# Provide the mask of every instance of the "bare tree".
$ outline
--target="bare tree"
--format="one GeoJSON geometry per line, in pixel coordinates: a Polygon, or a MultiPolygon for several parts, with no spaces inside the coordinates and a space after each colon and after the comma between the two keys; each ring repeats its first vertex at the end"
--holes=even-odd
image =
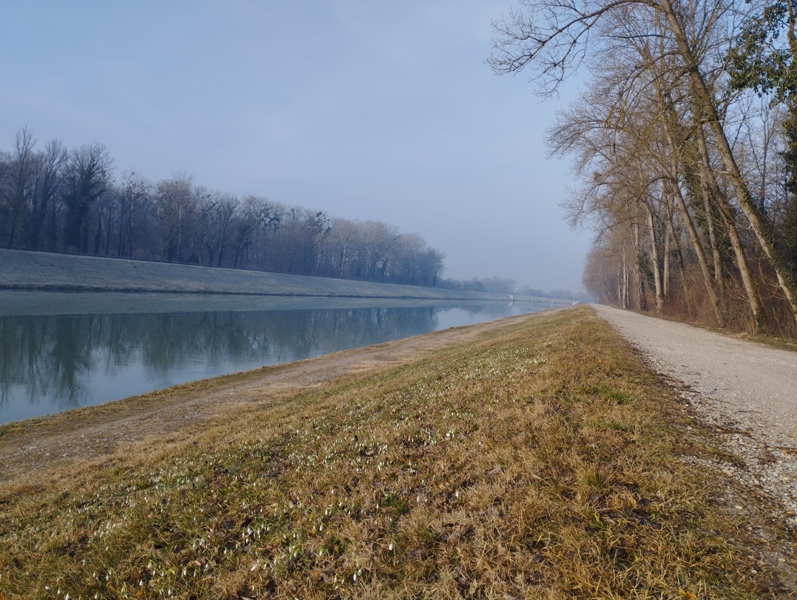
{"type": "Polygon", "coordinates": [[[34,185],[33,202],[26,232],[26,247],[37,250],[42,249],[54,250],[57,245],[58,213],[60,196],[63,192],[64,172],[68,157],[68,152],[61,142],[54,140],[48,143],[44,151],[36,153],[36,176],[34,185]]]}
{"type": "Polygon", "coordinates": [[[67,250],[87,253],[89,248],[89,225],[88,218],[90,208],[109,187],[112,161],[104,146],[100,144],[82,146],[72,151],[66,168],[64,202],[66,212],[64,223],[64,244],[67,250]]]}
{"type": "Polygon", "coordinates": [[[195,254],[192,245],[192,236],[195,217],[196,199],[192,177],[185,174],[178,174],[172,178],[158,183],[155,190],[155,203],[157,238],[157,246],[152,249],[156,259],[171,262],[184,262],[195,254]]]}
{"type": "Polygon", "coordinates": [[[150,194],[150,184],[140,175],[133,171],[126,171],[122,176],[118,194],[119,201],[117,243],[117,256],[124,257],[132,257],[134,253],[134,241],[136,237],[133,225],[137,222],[137,214],[144,210],[150,194]]]}
{"type": "Polygon", "coordinates": [[[33,149],[36,142],[28,129],[24,128],[16,136],[14,152],[11,158],[7,175],[7,185],[3,187],[3,198],[8,218],[8,231],[6,243],[6,247],[11,248],[15,246],[16,236],[25,225],[25,220],[28,216],[28,205],[32,204],[33,186],[35,171],[35,159],[33,149]]]}

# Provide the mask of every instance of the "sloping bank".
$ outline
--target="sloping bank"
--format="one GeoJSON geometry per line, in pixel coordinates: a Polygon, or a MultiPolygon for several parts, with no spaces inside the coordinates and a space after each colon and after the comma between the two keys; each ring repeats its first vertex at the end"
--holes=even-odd
{"type": "Polygon", "coordinates": [[[467,300],[506,300],[506,295],[345,280],[163,263],[98,257],[78,256],[9,250],[0,250],[0,290],[57,291],[192,293],[285,296],[350,297],[467,300]]]}
{"type": "Polygon", "coordinates": [[[0,428],[0,596],[4,598],[433,598],[655,598],[684,599],[793,597],[776,566],[794,563],[794,554],[776,554],[791,535],[754,514],[766,514],[766,499],[747,498],[721,467],[732,458],[716,450],[711,436],[617,334],[585,307],[456,329],[180,387],[108,405],[0,428]],[[732,510],[752,501],[761,512],[732,510]]]}

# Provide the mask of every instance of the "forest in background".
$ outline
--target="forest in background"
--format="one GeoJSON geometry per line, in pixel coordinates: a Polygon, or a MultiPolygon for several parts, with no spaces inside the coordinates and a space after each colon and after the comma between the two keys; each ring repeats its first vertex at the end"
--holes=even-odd
{"type": "MultiPolygon", "coordinates": [[[[429,246],[420,235],[401,233],[396,228],[377,221],[362,222],[330,217],[325,212],[287,206],[256,196],[239,197],[198,186],[190,175],[180,174],[153,184],[137,172],[127,171],[116,177],[111,156],[102,144],[95,143],[69,149],[57,140],[40,146],[28,129],[18,131],[12,151],[0,151],[0,245],[5,248],[152,260],[156,261],[423,286],[441,286],[444,254],[429,246]]],[[[466,285],[448,281],[453,288],[466,285]]]]}
{"type": "Polygon", "coordinates": [[[111,156],[102,144],[96,143],[69,149],[56,139],[41,147],[27,128],[18,131],[12,151],[0,151],[0,247],[14,249],[134,259],[259,271],[484,292],[527,295],[588,301],[586,294],[564,290],[546,291],[525,286],[518,288],[514,279],[492,276],[458,280],[444,277],[444,253],[429,246],[420,235],[403,233],[395,227],[376,221],[357,221],[331,217],[324,212],[286,205],[253,195],[241,198],[232,194],[216,192],[195,183],[192,176],[182,173],[154,184],[133,170],[116,174],[111,156]]]}
{"type": "Polygon", "coordinates": [[[572,225],[589,225],[597,232],[586,262],[583,280],[586,290],[600,302],[757,332],[797,336],[797,56],[797,0],[587,0],[581,4],[562,0],[522,0],[520,9],[495,24],[496,37],[490,63],[497,74],[529,73],[542,95],[556,94],[562,82],[583,66],[589,73],[576,101],[560,113],[547,138],[552,155],[573,157],[577,179],[564,206],[572,225]]]}

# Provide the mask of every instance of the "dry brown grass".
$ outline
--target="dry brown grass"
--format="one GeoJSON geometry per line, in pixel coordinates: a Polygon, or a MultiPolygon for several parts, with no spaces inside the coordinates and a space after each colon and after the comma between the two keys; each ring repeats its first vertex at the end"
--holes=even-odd
{"type": "Polygon", "coordinates": [[[683,435],[685,418],[673,398],[605,324],[584,308],[552,315],[516,319],[512,327],[482,335],[475,343],[448,347],[433,356],[300,394],[288,405],[247,409],[166,454],[147,446],[125,461],[54,487],[11,488],[0,500],[0,598],[303,598],[758,598],[766,595],[773,576],[752,570],[754,560],[739,533],[744,523],[722,511],[716,501],[716,474],[700,471],[682,458],[708,451],[683,435]]]}

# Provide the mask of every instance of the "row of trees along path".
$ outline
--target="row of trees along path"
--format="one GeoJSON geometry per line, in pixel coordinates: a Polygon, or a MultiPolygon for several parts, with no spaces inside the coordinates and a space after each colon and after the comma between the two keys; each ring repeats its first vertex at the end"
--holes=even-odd
{"type": "Polygon", "coordinates": [[[598,299],[616,305],[711,320],[721,325],[797,335],[797,71],[796,0],[524,0],[521,9],[494,25],[497,33],[490,64],[497,73],[530,72],[542,95],[555,93],[564,79],[582,65],[590,75],[575,104],[561,111],[548,139],[553,154],[574,156],[579,182],[564,204],[572,224],[590,223],[597,233],[583,274],[586,288],[598,299]]]}
{"type": "Polygon", "coordinates": [[[111,158],[103,144],[92,144],[69,149],[56,140],[39,147],[28,129],[21,129],[10,152],[0,152],[0,247],[136,258],[170,262],[426,286],[439,285],[443,267],[443,253],[431,247],[419,235],[400,233],[396,228],[377,221],[361,222],[329,217],[323,212],[290,207],[255,196],[241,197],[215,192],[195,184],[190,176],[179,175],[153,184],[135,172],[126,171],[116,181],[111,158]]]}

